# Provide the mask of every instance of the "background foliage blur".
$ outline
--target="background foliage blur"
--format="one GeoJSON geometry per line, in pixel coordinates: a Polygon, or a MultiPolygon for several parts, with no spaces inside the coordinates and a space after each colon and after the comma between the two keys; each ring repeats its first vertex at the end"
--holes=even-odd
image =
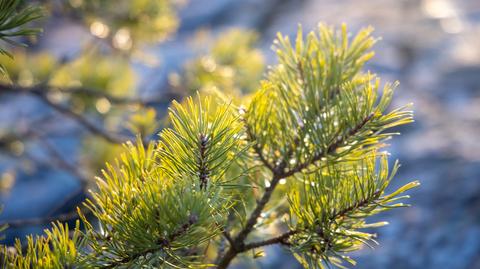
{"type": "MultiPolygon", "coordinates": [[[[140,133],[145,140],[155,138],[158,131],[166,124],[163,120],[166,108],[172,98],[180,99],[197,91],[220,96],[234,96],[238,101],[256,87],[273,55],[269,47],[277,31],[293,35],[299,22],[308,30],[321,21],[335,25],[345,21],[354,30],[366,25],[372,25],[384,40],[375,47],[377,54],[368,68],[388,80],[400,80],[401,84],[396,100],[398,104],[415,102],[416,123],[399,131],[404,134],[393,141],[393,155],[401,160],[403,165],[398,176],[398,186],[415,175],[421,180],[423,186],[412,194],[413,207],[387,216],[392,224],[380,230],[379,237],[382,246],[373,252],[367,249],[356,254],[360,268],[480,268],[480,145],[478,141],[480,116],[480,2],[465,0],[301,0],[250,0],[172,1],[137,0],[130,1],[71,0],[38,2],[48,14],[36,26],[44,27],[44,34],[23,40],[30,47],[12,49],[14,60],[1,55],[0,63],[5,66],[9,77],[1,80],[3,86],[12,82],[21,87],[13,89],[3,88],[0,92],[0,183],[2,190],[0,201],[5,206],[0,220],[11,224],[4,241],[11,244],[13,237],[22,237],[28,233],[40,233],[53,218],[74,218],[73,210],[85,197],[93,179],[105,161],[110,160],[122,150],[120,142],[135,138],[135,133],[140,133]]],[[[260,259],[257,265],[263,268],[294,268],[295,261],[281,250],[271,248],[266,259],[260,259]]]]}

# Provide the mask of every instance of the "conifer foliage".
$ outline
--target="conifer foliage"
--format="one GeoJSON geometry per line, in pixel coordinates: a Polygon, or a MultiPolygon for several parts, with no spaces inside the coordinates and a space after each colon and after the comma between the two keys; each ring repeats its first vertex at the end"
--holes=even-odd
{"type": "MultiPolygon", "coordinates": [[[[31,5],[22,8],[22,0],[0,0],[0,40],[11,45],[26,45],[14,39],[15,38],[35,35],[42,30],[39,28],[25,26],[30,22],[38,19],[43,16],[43,11],[38,7],[31,5]]],[[[12,58],[12,56],[5,47],[3,43],[0,46],[0,55],[6,55],[12,58]]],[[[5,72],[3,65],[0,64],[0,73],[4,74],[5,72]]]]}
{"type": "Polygon", "coordinates": [[[404,192],[419,184],[413,181],[390,193],[386,191],[398,167],[397,162],[389,169],[388,154],[382,150],[385,140],[396,134],[390,128],[412,122],[412,113],[407,106],[395,109],[389,109],[396,84],[382,84],[374,74],[362,71],[363,66],[373,55],[371,49],[375,42],[370,28],[362,29],[354,38],[348,34],[345,25],[338,29],[322,25],[304,37],[301,27],[294,42],[279,34],[274,46],[279,63],[271,68],[259,88],[241,108],[214,97],[197,96],[180,103],[174,102],[169,113],[170,127],[161,132],[158,140],[145,145],[141,142],[125,144],[125,153],[115,162],[106,166],[90,199],[85,202],[86,210],[79,210],[80,220],[73,231],[59,222],[41,238],[28,237],[26,250],[18,241],[15,250],[5,249],[3,260],[5,268],[227,268],[237,257],[254,258],[259,256],[258,249],[278,243],[290,251],[306,269],[356,264],[347,254],[364,246],[375,244],[374,235],[364,229],[383,225],[387,222],[368,223],[366,218],[378,213],[406,205],[397,201],[407,197],[404,192]],[[88,211],[94,218],[86,217],[88,211]]]}

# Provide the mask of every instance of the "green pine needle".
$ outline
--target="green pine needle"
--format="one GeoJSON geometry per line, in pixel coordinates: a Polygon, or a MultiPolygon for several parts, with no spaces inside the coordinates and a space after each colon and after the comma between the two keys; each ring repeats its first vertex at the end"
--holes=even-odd
{"type": "MultiPolygon", "coordinates": [[[[25,46],[27,45],[15,39],[19,37],[34,36],[43,30],[40,28],[27,27],[27,24],[44,16],[44,11],[39,7],[30,5],[22,8],[22,0],[0,0],[0,40],[9,45],[14,46],[25,46]]],[[[0,49],[0,54],[6,55],[13,58],[12,54],[7,49],[2,43],[0,49]]],[[[0,73],[6,76],[6,71],[3,65],[0,64],[0,73]]]]}

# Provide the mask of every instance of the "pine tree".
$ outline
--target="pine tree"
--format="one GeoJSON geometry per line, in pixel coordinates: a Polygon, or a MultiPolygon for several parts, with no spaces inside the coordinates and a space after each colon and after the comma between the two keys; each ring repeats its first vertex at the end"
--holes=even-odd
{"type": "Polygon", "coordinates": [[[387,189],[399,165],[389,166],[388,153],[383,150],[386,140],[397,133],[390,131],[394,127],[412,122],[412,113],[407,106],[389,110],[396,84],[381,84],[377,75],[363,71],[363,66],[373,55],[371,48],[377,40],[371,36],[372,28],[363,29],[355,37],[350,37],[344,25],[339,30],[321,25],[304,38],[300,27],[294,42],[280,34],[275,42],[278,64],[270,68],[260,87],[241,107],[213,96],[198,95],[181,103],[173,102],[169,115],[170,127],[160,132],[158,141],[126,143],[124,153],[113,163],[107,164],[90,199],[85,202],[86,209],[79,210],[80,219],[72,231],[65,224],[57,223],[41,237],[28,237],[26,248],[18,240],[14,250],[3,249],[4,268],[227,268],[236,257],[253,258],[262,255],[258,250],[265,246],[279,244],[290,251],[306,269],[355,264],[348,253],[376,243],[375,236],[363,229],[382,226],[387,222],[367,223],[366,218],[384,211],[406,206],[398,200],[408,197],[404,192],[418,185],[416,180],[388,193],[387,189]],[[87,212],[94,216],[88,219],[87,212]]]}

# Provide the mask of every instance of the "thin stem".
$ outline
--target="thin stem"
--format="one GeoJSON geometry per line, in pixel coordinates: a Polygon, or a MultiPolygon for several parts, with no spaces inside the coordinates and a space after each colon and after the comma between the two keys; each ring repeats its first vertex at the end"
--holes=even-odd
{"type": "Polygon", "coordinates": [[[45,94],[35,93],[35,96],[39,97],[43,102],[51,107],[60,113],[74,120],[80,124],[85,127],[85,129],[92,133],[101,137],[107,141],[111,143],[115,143],[120,144],[126,141],[127,139],[110,133],[92,123],[85,118],[80,114],[73,111],[68,108],[54,102],[49,99],[45,94]]]}
{"type": "Polygon", "coordinates": [[[249,243],[244,245],[243,250],[246,251],[257,248],[275,244],[279,244],[288,245],[288,239],[293,235],[298,233],[299,231],[295,230],[291,230],[289,231],[284,233],[278,236],[268,239],[256,242],[249,243]]]}
{"type": "Polygon", "coordinates": [[[199,155],[197,163],[198,167],[198,173],[200,190],[206,190],[209,179],[209,171],[207,163],[207,158],[206,153],[209,140],[207,136],[203,134],[199,135],[198,147],[199,155]]]}
{"type": "Polygon", "coordinates": [[[271,172],[275,169],[271,163],[264,157],[263,152],[263,148],[256,142],[257,138],[256,137],[253,133],[250,127],[247,123],[245,119],[241,120],[243,121],[245,128],[247,136],[247,139],[253,143],[253,148],[257,156],[264,166],[268,168],[271,172]]]}
{"type": "Polygon", "coordinates": [[[229,232],[227,231],[223,231],[223,234],[224,236],[230,244],[233,244],[234,243],[232,238],[229,232]]]}
{"type": "Polygon", "coordinates": [[[356,210],[366,206],[368,205],[381,196],[382,192],[380,190],[375,192],[370,196],[365,198],[364,200],[358,201],[350,206],[341,210],[340,211],[335,213],[331,218],[332,221],[340,217],[343,217],[356,210]]]}

